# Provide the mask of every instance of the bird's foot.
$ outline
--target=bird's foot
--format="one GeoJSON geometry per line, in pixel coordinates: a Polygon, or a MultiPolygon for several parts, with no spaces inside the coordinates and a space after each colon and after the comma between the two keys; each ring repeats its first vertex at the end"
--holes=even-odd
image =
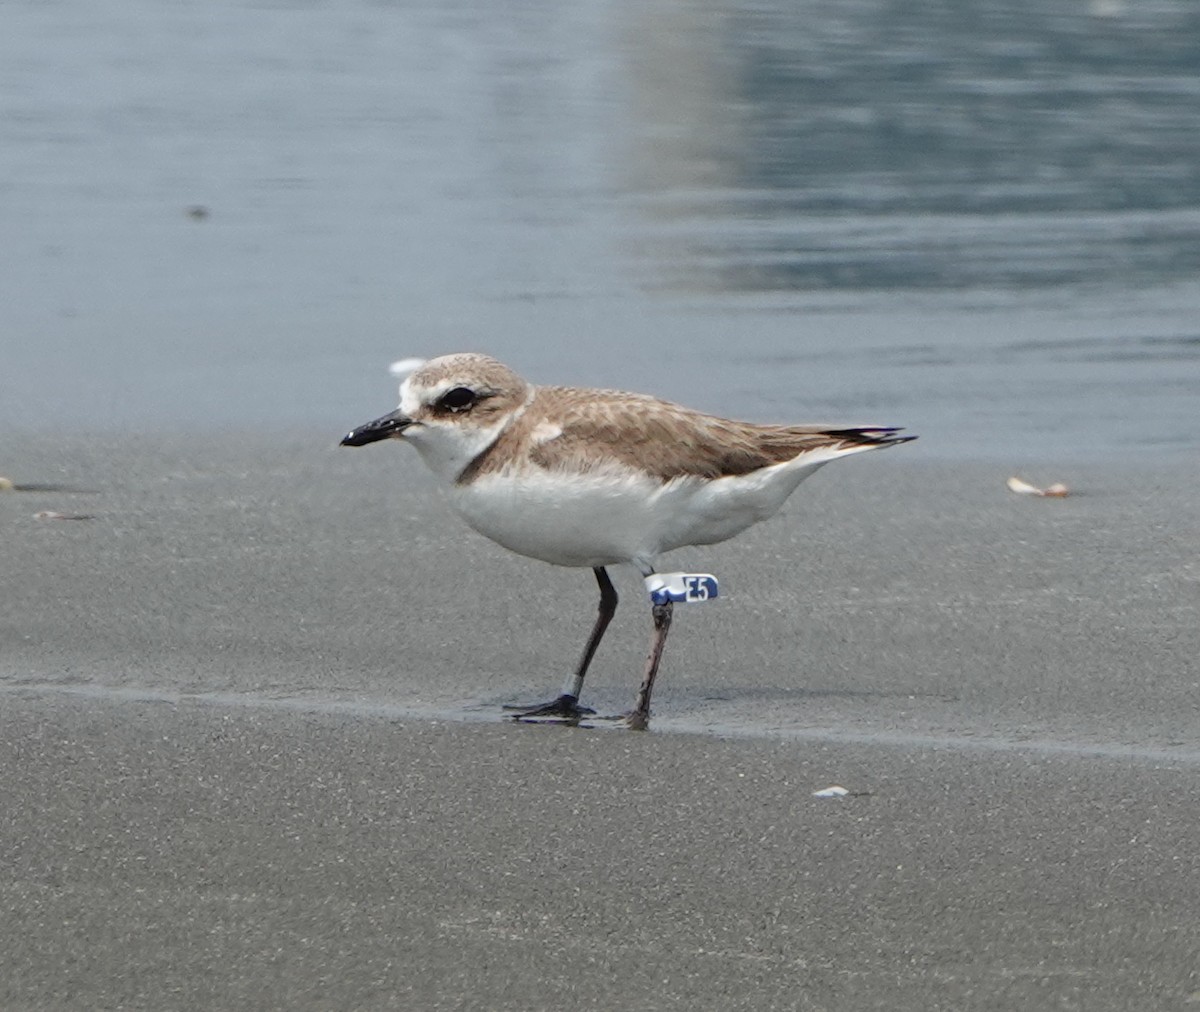
{"type": "Polygon", "coordinates": [[[579,706],[577,697],[567,694],[563,694],[548,703],[531,706],[505,705],[503,709],[511,712],[512,719],[519,721],[533,721],[548,720],[566,723],[577,723],[582,717],[594,715],[595,711],[589,708],[579,706]]]}

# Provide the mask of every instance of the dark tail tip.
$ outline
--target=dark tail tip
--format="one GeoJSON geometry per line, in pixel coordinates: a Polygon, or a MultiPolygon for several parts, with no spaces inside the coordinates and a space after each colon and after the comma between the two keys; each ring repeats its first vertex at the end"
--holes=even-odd
{"type": "Polygon", "coordinates": [[[823,434],[854,444],[881,447],[895,445],[916,440],[918,436],[912,435],[899,436],[895,434],[904,430],[899,427],[862,427],[839,430],[831,430],[823,434]]]}

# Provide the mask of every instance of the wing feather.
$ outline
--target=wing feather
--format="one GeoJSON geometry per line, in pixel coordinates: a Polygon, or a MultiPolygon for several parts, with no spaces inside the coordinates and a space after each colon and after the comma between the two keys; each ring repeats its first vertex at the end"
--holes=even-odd
{"type": "Polygon", "coordinates": [[[533,462],[546,470],[586,471],[617,466],[645,471],[664,481],[688,477],[709,479],[746,474],[815,451],[854,447],[871,448],[905,440],[889,428],[859,428],[837,429],[824,426],[760,425],[715,417],[645,395],[563,388],[542,388],[531,406],[539,419],[552,416],[561,433],[527,448],[533,462]]]}

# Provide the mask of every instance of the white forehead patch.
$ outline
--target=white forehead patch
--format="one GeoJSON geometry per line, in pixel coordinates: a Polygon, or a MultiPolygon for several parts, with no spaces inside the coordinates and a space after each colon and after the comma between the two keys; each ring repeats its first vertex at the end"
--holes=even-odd
{"type": "Polygon", "coordinates": [[[399,409],[402,413],[410,418],[414,418],[421,406],[421,400],[416,391],[412,390],[411,377],[407,377],[399,386],[399,409]]]}

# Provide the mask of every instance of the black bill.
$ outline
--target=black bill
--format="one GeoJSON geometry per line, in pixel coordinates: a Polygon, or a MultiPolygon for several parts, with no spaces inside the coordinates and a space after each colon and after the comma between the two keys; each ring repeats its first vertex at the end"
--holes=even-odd
{"type": "Polygon", "coordinates": [[[356,428],[347,434],[341,441],[341,446],[363,446],[398,434],[412,424],[412,420],[397,410],[356,428]]]}

